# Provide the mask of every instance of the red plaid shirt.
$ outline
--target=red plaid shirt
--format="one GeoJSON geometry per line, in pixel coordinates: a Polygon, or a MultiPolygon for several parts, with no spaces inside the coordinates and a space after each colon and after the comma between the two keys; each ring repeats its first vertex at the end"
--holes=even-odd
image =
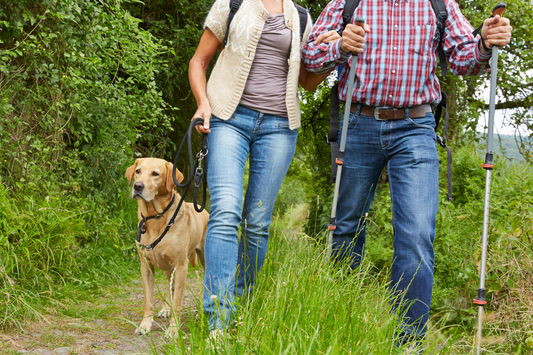
{"type": "MultiPolygon", "coordinates": [[[[355,16],[362,17],[369,26],[371,32],[366,34],[366,43],[364,52],[358,56],[356,76],[352,101],[370,106],[409,107],[428,103],[437,104],[441,98],[439,81],[436,75],[438,39],[435,38],[437,20],[429,0],[362,0],[355,12],[355,16]]],[[[346,0],[332,0],[323,11],[316,23],[303,50],[303,57],[306,69],[311,72],[320,73],[332,72],[339,64],[348,63],[342,66],[339,75],[339,99],[346,102],[347,92],[347,83],[351,61],[351,54],[344,53],[340,46],[341,41],[317,45],[313,43],[318,35],[329,30],[340,30],[342,23],[342,13],[346,0]]],[[[473,28],[461,13],[456,2],[452,0],[445,0],[448,15],[444,37],[443,48],[448,58],[450,71],[457,75],[476,75],[490,70],[490,56],[483,56],[478,49],[479,38],[472,37],[473,28]]]]}

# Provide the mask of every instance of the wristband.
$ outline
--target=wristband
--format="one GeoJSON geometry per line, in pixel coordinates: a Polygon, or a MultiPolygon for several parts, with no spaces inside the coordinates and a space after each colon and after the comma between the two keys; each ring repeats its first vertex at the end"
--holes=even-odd
{"type": "Polygon", "coordinates": [[[486,46],[482,36],[480,34],[481,43],[483,47],[483,49],[489,53],[491,53],[492,50],[486,46]]]}

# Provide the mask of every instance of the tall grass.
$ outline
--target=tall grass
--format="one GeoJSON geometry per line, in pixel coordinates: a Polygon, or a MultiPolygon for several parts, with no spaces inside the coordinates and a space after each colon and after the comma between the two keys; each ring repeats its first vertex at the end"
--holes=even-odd
{"type": "MultiPolygon", "coordinates": [[[[365,264],[361,273],[348,271],[347,265],[334,266],[326,260],[323,246],[310,237],[295,238],[275,230],[270,236],[269,253],[257,284],[250,298],[239,300],[239,311],[233,327],[216,352],[230,354],[400,354],[406,349],[396,347],[399,317],[391,313],[389,284],[381,280],[387,278],[367,272],[371,265],[365,264]]],[[[206,342],[208,327],[203,312],[184,317],[189,333],[183,333],[165,349],[154,349],[154,353],[179,354],[192,354],[211,353],[206,342]]],[[[426,344],[429,353],[438,353],[438,343],[426,344]]]]}
{"type": "Polygon", "coordinates": [[[8,302],[0,302],[0,328],[18,327],[23,328],[22,321],[42,317],[39,310],[47,300],[57,300],[57,288],[68,283],[85,288],[93,288],[102,282],[119,280],[123,276],[124,262],[133,246],[125,237],[133,235],[132,228],[134,224],[129,216],[135,217],[135,212],[123,206],[116,217],[111,217],[104,206],[105,198],[79,199],[59,193],[52,193],[44,196],[36,191],[28,191],[14,195],[0,182],[0,293],[8,302]]]}

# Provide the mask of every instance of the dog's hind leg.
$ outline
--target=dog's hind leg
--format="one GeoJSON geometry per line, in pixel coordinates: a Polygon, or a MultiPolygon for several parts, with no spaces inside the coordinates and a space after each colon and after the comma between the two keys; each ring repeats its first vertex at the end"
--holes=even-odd
{"type": "Polygon", "coordinates": [[[192,267],[196,267],[197,265],[197,254],[195,250],[193,250],[191,254],[189,256],[189,262],[191,263],[192,267]]]}
{"type": "Polygon", "coordinates": [[[205,272],[205,261],[203,248],[198,247],[196,250],[196,253],[205,272]]]}

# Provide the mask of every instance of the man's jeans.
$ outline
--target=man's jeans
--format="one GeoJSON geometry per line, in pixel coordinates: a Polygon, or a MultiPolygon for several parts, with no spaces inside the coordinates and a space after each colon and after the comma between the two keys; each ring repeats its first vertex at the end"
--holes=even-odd
{"type": "Polygon", "coordinates": [[[438,179],[439,164],[436,146],[435,122],[433,114],[429,113],[423,118],[384,121],[359,114],[360,110],[350,114],[345,153],[345,159],[342,172],[337,210],[337,226],[333,236],[333,256],[335,260],[350,258],[352,268],[358,267],[364,252],[366,223],[365,217],[375,193],[376,187],[384,166],[387,165],[388,175],[392,201],[394,240],[394,253],[391,274],[391,290],[394,296],[404,292],[404,298],[394,298],[393,306],[396,312],[402,301],[400,312],[405,312],[405,307],[409,305],[403,321],[403,337],[421,337],[425,334],[432,293],[434,258],[433,244],[435,233],[436,216],[439,198],[438,179]]]}
{"type": "Polygon", "coordinates": [[[240,296],[250,291],[261,268],[267,252],[269,229],[274,204],[281,185],[295,152],[298,130],[290,130],[287,118],[264,114],[239,105],[232,117],[227,121],[212,117],[210,125],[208,163],[208,183],[211,205],[205,244],[205,258],[206,264],[203,301],[204,311],[208,314],[210,329],[218,328],[223,329],[228,326],[236,309],[235,302],[235,293],[240,296]],[[248,185],[243,205],[243,176],[248,155],[250,156],[248,185]]]}

